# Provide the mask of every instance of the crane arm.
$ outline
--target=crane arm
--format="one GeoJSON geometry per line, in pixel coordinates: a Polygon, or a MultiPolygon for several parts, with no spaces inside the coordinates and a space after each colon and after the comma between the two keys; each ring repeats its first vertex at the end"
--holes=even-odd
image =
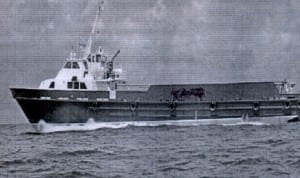
{"type": "Polygon", "coordinates": [[[92,31],[90,33],[89,38],[87,42],[87,44],[85,48],[83,58],[86,59],[91,52],[92,44],[92,39],[95,34],[96,26],[98,21],[98,17],[99,17],[102,10],[102,9],[104,2],[103,0],[101,3],[102,4],[100,4],[96,15],[95,18],[93,25],[92,31]]]}
{"type": "Polygon", "coordinates": [[[111,61],[113,62],[118,55],[119,55],[120,51],[119,49],[112,58],[111,61]]]}

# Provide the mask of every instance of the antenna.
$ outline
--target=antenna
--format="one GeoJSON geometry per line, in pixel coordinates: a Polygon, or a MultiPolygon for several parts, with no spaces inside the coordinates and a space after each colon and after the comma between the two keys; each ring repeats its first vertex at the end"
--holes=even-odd
{"type": "Polygon", "coordinates": [[[86,46],[85,50],[84,51],[83,59],[86,59],[90,53],[91,51],[92,43],[92,39],[95,33],[96,26],[98,19],[98,18],[100,15],[101,11],[103,11],[103,9],[104,1],[102,1],[98,6],[98,10],[96,15],[95,18],[93,25],[93,27],[88,40],[86,46]]]}

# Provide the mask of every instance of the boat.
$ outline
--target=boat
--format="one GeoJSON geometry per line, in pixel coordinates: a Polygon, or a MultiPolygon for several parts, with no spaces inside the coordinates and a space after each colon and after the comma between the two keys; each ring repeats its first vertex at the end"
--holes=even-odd
{"type": "Polygon", "coordinates": [[[39,88],[14,87],[10,88],[12,95],[18,103],[31,124],[42,122],[58,124],[81,123],[89,122],[91,119],[97,122],[147,122],[151,123],[156,122],[161,123],[165,122],[188,121],[210,121],[214,122],[224,121],[235,118],[239,120],[256,121],[267,117],[270,122],[277,121],[287,123],[299,121],[300,105],[300,94],[292,92],[295,84],[290,82],[286,79],[280,82],[268,81],[270,82],[240,82],[234,83],[180,84],[135,85],[127,84],[125,72],[120,68],[114,68],[114,62],[120,53],[120,49],[110,58],[106,55],[100,46],[96,52],[92,53],[92,40],[95,35],[97,22],[102,10],[99,8],[96,15],[92,30],[89,36],[83,55],[79,57],[72,51],[55,78],[45,80],[41,82],[39,88]]]}

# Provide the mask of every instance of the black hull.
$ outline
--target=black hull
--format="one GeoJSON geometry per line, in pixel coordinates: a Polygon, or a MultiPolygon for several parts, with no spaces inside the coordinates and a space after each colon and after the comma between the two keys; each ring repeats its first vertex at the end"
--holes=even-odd
{"type": "Polygon", "coordinates": [[[293,100],[289,101],[285,100],[262,101],[239,101],[217,102],[192,102],[188,103],[178,102],[127,102],[105,101],[85,101],[57,100],[31,99],[19,98],[17,100],[27,117],[31,123],[38,123],[41,119],[49,123],[85,123],[91,118],[98,122],[148,121],[195,120],[225,118],[237,118],[247,116],[250,122],[254,118],[263,117],[299,115],[300,109],[298,100],[293,100]]]}
{"type": "Polygon", "coordinates": [[[253,118],[279,116],[295,116],[300,114],[300,104],[299,95],[291,95],[287,97],[276,94],[275,90],[270,83],[257,83],[251,84],[247,84],[209,85],[202,85],[203,91],[207,91],[208,87],[212,93],[206,92],[206,98],[199,98],[196,91],[196,95],[192,88],[200,87],[200,85],[181,85],[151,86],[148,91],[121,91],[117,92],[117,99],[110,100],[108,91],[74,91],[48,90],[13,88],[11,90],[13,96],[17,101],[30,122],[37,123],[41,120],[51,123],[84,123],[92,118],[97,122],[145,121],[188,120],[194,120],[224,118],[239,118],[244,117],[249,119],[253,118]],[[172,92],[180,90],[182,87],[187,88],[184,94],[192,94],[193,96],[186,97],[176,100],[171,96],[172,92]],[[238,99],[233,99],[234,93],[230,99],[224,100],[223,96],[228,97],[232,91],[239,93],[238,99]],[[255,95],[248,93],[251,91],[256,91],[255,95]],[[237,88],[230,88],[235,85],[237,88]],[[272,93],[275,95],[266,95],[272,93]],[[166,99],[162,99],[164,95],[166,99]]]}

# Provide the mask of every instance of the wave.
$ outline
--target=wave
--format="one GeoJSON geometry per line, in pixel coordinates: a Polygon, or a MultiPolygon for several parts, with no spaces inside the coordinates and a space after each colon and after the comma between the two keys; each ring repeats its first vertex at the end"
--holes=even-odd
{"type": "Polygon", "coordinates": [[[31,159],[19,159],[5,160],[1,160],[0,163],[0,168],[3,167],[13,166],[20,165],[34,164],[35,165],[43,164],[45,162],[41,159],[37,159],[33,158],[31,159]]]}

